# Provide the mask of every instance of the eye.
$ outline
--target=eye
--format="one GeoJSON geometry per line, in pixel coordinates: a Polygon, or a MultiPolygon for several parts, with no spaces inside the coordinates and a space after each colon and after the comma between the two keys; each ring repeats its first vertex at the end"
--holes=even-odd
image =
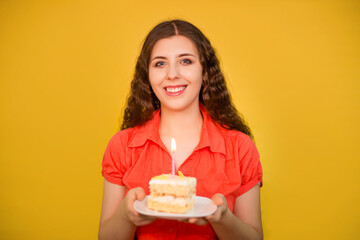
{"type": "Polygon", "coordinates": [[[181,63],[183,63],[187,65],[191,64],[193,62],[189,59],[185,59],[181,60],[181,63]]]}
{"type": "Polygon", "coordinates": [[[160,61],[155,63],[155,67],[159,67],[165,65],[165,63],[166,62],[160,61]]]}

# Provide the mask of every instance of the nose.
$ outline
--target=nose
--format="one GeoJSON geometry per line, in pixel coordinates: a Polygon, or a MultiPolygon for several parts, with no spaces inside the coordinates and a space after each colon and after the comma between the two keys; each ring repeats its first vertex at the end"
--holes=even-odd
{"type": "Polygon", "coordinates": [[[167,78],[170,80],[178,79],[179,77],[179,72],[177,67],[176,64],[169,64],[167,78]]]}

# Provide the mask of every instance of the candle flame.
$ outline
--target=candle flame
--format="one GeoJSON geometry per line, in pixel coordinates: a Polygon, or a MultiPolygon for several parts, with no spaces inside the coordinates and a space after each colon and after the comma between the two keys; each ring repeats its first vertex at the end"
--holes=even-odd
{"type": "Polygon", "coordinates": [[[172,138],[171,141],[171,149],[172,153],[175,153],[176,149],[176,143],[174,138],[172,138]]]}

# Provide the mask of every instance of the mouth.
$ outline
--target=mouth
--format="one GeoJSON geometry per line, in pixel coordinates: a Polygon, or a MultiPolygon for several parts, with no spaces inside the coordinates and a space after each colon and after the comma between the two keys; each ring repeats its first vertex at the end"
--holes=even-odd
{"type": "Polygon", "coordinates": [[[180,94],[184,92],[187,86],[188,85],[181,85],[177,86],[168,86],[164,88],[164,89],[167,94],[167,95],[174,96],[180,95],[180,94]]]}

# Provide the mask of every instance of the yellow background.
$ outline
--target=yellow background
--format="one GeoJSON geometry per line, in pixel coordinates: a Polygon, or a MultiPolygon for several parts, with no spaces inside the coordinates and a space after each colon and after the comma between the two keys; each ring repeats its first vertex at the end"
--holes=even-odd
{"type": "Polygon", "coordinates": [[[171,18],[183,18],[195,24],[208,36],[218,53],[234,102],[251,126],[260,152],[264,171],[264,186],[262,190],[262,208],[265,239],[271,240],[338,239],[360,239],[360,192],[359,188],[360,154],[360,1],[195,1],[109,1],[50,0],[46,1],[4,1],[0,1],[0,147],[0,239],[97,239],[102,192],[101,161],[106,144],[119,127],[118,121],[124,106],[135,64],[143,39],[150,29],[159,22],[171,18]]]}

